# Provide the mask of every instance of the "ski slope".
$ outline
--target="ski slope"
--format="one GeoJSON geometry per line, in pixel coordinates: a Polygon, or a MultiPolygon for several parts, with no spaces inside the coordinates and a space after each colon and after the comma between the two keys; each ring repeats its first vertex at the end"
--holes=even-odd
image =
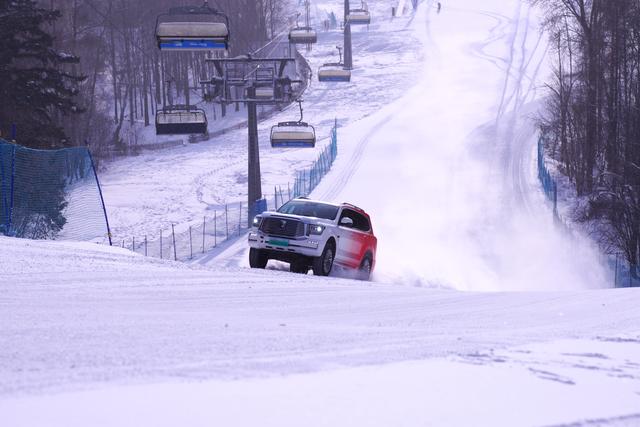
{"type": "Polygon", "coordinates": [[[408,95],[365,122],[346,127],[341,133],[344,140],[357,141],[351,159],[341,158],[333,177],[329,177],[313,195],[320,199],[352,202],[365,208],[372,216],[379,243],[377,280],[390,280],[467,290],[559,290],[608,286],[609,280],[600,264],[597,252],[586,239],[568,236],[554,226],[548,207],[539,192],[534,168],[537,137],[533,115],[546,74],[540,72],[546,58],[545,41],[541,36],[535,11],[525,2],[484,1],[481,10],[476,10],[464,1],[447,1],[441,14],[424,16],[425,8],[414,22],[428,52],[419,73],[421,80],[408,95]]]}
{"type": "Polygon", "coordinates": [[[640,422],[640,333],[639,294],[632,289],[542,293],[475,293],[294,275],[278,271],[210,270],[136,256],[125,250],[89,244],[26,241],[0,237],[0,258],[13,260],[0,271],[0,379],[0,417],[6,426],[165,426],[186,425],[295,426],[349,425],[372,426],[401,425],[548,425],[594,419],[611,419],[613,426],[621,416],[640,422]]]}
{"type": "MultiPolygon", "coordinates": [[[[413,35],[423,45],[423,54],[415,65],[416,84],[406,95],[375,113],[339,129],[340,154],[334,168],[311,196],[321,200],[356,203],[370,213],[379,243],[378,262],[374,280],[423,286],[482,291],[553,290],[592,289],[611,286],[612,277],[602,265],[598,251],[588,239],[578,234],[571,236],[556,227],[537,181],[534,156],[537,146],[536,113],[544,93],[542,89],[548,71],[547,42],[539,27],[538,11],[525,1],[484,1],[480,10],[468,2],[451,0],[438,15],[431,2],[424,3],[409,25],[413,35]]],[[[240,242],[214,261],[206,257],[203,262],[247,267],[247,248],[240,242]]]]}
{"type": "MultiPolygon", "coordinates": [[[[318,198],[358,203],[372,215],[380,249],[374,283],[289,274],[276,265],[266,272],[246,269],[246,244],[241,241],[218,257],[204,258],[201,264],[187,265],[141,257],[125,250],[81,243],[35,242],[0,237],[0,425],[13,426],[171,426],[180,425],[299,426],[480,425],[505,426],[589,425],[631,426],[640,424],[640,295],[633,289],[604,289],[609,283],[596,253],[581,236],[567,236],[556,229],[534,178],[535,126],[530,119],[538,104],[545,72],[545,40],[539,36],[537,12],[518,0],[446,1],[439,15],[429,1],[422,2],[416,15],[386,20],[355,32],[358,51],[354,83],[336,91],[312,85],[307,98],[319,100],[311,109],[327,127],[337,111],[340,123],[340,155],[333,169],[313,195],[318,198]],[[375,61],[396,61],[395,68],[375,61]]],[[[150,228],[169,220],[187,219],[220,202],[214,197],[243,197],[240,133],[227,139],[125,160],[108,180],[108,199],[120,201],[121,230],[135,230],[151,211],[150,228]],[[223,168],[202,172],[208,161],[223,168]]],[[[286,177],[289,165],[304,165],[316,154],[297,150],[263,155],[266,183],[286,177]]],[[[390,13],[390,2],[369,0],[369,6],[379,14],[390,13]]],[[[309,57],[317,65],[328,53],[318,47],[309,57]]],[[[320,1],[316,10],[339,9],[338,2],[320,1]]]]}

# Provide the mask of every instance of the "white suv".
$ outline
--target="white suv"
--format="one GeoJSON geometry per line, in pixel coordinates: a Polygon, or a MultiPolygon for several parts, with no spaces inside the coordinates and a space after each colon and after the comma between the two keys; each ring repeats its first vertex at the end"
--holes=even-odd
{"type": "Polygon", "coordinates": [[[265,268],[269,260],[273,259],[289,263],[291,272],[307,274],[310,268],[315,275],[326,276],[330,274],[334,263],[346,268],[357,270],[359,278],[368,280],[374,267],[377,247],[377,240],[373,232],[369,216],[361,208],[345,203],[338,205],[301,198],[297,198],[288,202],[275,212],[265,212],[255,217],[248,239],[250,248],[249,260],[251,268],[265,268]]]}

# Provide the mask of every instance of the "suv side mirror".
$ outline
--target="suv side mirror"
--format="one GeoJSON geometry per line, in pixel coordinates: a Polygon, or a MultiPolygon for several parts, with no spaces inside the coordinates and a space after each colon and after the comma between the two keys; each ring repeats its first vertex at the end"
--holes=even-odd
{"type": "Polygon", "coordinates": [[[352,228],[354,224],[353,220],[351,218],[347,217],[343,217],[340,221],[339,225],[342,226],[349,228],[352,228]]]}

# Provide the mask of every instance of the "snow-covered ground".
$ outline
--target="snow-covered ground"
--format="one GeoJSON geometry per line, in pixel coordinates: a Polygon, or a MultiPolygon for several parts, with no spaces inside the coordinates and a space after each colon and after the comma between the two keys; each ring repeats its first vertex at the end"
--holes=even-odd
{"type": "Polygon", "coordinates": [[[640,423],[640,295],[632,289],[547,293],[471,293],[402,285],[329,280],[274,271],[207,270],[133,255],[124,250],[89,244],[33,242],[0,238],[0,259],[12,259],[0,273],[0,418],[3,426],[68,426],[341,425],[546,425],[633,416],[629,425],[640,423]]]}
{"type": "MultiPolygon", "coordinates": [[[[417,13],[390,20],[391,0],[368,1],[377,23],[355,33],[356,68],[352,84],[332,90],[314,83],[307,96],[306,112],[327,136],[334,115],[341,122],[339,158],[313,196],[359,204],[372,215],[380,249],[374,283],[298,275],[276,270],[246,270],[246,244],[242,240],[218,257],[204,257],[199,264],[187,265],[145,258],[120,249],[89,244],[25,241],[0,237],[0,424],[11,426],[266,425],[270,426],[507,425],[640,425],[640,295],[633,289],[596,289],[611,286],[595,252],[586,240],[558,232],[535,180],[535,127],[532,121],[546,71],[544,38],[540,37],[536,10],[520,0],[446,0],[439,15],[432,1],[423,1],[417,13]]],[[[220,203],[244,199],[245,143],[243,131],[218,140],[121,161],[104,177],[107,203],[120,233],[152,231],[167,221],[188,221],[220,203]]],[[[264,123],[261,130],[264,187],[286,183],[294,168],[308,164],[317,154],[312,150],[270,150],[264,123]]],[[[325,33],[309,57],[314,67],[325,60],[339,33],[325,33]]],[[[314,9],[340,12],[339,1],[321,0],[314,9]]]]}

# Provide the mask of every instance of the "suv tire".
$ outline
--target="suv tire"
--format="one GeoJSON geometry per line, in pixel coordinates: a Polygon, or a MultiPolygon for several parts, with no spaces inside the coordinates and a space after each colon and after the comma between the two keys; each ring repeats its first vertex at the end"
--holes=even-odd
{"type": "Polygon", "coordinates": [[[260,269],[264,269],[266,266],[268,261],[268,257],[266,253],[262,250],[255,248],[251,248],[249,255],[249,263],[251,268],[260,269]]]}
{"type": "Polygon", "coordinates": [[[370,280],[372,263],[371,260],[371,256],[367,254],[363,259],[358,270],[358,276],[357,276],[359,280],[368,281],[370,280]]]}
{"type": "Polygon", "coordinates": [[[331,272],[335,256],[335,245],[330,241],[325,247],[323,251],[321,256],[313,259],[313,266],[312,266],[314,275],[319,276],[328,276],[331,272]]]}

